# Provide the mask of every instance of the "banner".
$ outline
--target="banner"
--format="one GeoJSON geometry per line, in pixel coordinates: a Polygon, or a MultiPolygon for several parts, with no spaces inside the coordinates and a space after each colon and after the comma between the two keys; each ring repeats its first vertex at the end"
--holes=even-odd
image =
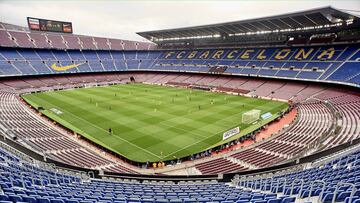
{"type": "Polygon", "coordinates": [[[261,117],[264,121],[265,120],[269,118],[272,117],[272,114],[269,112],[266,113],[261,115],[261,117]]]}
{"type": "Polygon", "coordinates": [[[227,139],[235,135],[240,133],[240,128],[238,127],[231,129],[228,131],[224,133],[223,134],[223,140],[227,139]]]}

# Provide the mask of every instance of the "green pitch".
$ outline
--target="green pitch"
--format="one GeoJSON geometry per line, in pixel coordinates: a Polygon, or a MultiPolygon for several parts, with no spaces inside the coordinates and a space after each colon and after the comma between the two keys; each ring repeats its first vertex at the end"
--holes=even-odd
{"type": "Polygon", "coordinates": [[[281,102],[216,93],[206,91],[141,84],[120,85],[75,89],[22,95],[26,101],[35,107],[43,107],[42,113],[96,143],[131,160],[139,162],[169,160],[194,154],[240,137],[277,118],[277,112],[287,109],[289,104],[281,102]],[[241,123],[242,114],[253,109],[259,109],[262,113],[270,112],[274,115],[266,120],[252,124],[245,125],[241,123]],[[232,128],[241,127],[241,133],[223,141],[222,134],[232,128]],[[109,127],[113,132],[109,134],[109,127]]]}

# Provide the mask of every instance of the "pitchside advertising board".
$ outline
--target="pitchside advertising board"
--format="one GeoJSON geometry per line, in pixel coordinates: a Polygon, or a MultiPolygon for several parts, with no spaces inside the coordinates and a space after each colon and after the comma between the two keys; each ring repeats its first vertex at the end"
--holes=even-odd
{"type": "Polygon", "coordinates": [[[231,129],[228,131],[224,133],[223,134],[223,140],[227,139],[235,135],[240,133],[240,128],[238,127],[231,129]]]}
{"type": "Polygon", "coordinates": [[[73,33],[72,24],[71,22],[65,22],[52,20],[42,19],[37,18],[27,17],[28,25],[29,29],[32,30],[39,31],[54,32],[69,33],[73,33]]]}

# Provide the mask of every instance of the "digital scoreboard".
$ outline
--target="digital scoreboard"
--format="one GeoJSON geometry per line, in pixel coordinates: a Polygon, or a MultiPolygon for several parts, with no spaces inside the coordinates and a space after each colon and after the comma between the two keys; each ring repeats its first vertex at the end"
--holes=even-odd
{"type": "Polygon", "coordinates": [[[28,26],[30,30],[40,31],[53,32],[69,33],[73,33],[72,24],[71,22],[67,22],[51,20],[28,17],[27,16],[28,26]]]}

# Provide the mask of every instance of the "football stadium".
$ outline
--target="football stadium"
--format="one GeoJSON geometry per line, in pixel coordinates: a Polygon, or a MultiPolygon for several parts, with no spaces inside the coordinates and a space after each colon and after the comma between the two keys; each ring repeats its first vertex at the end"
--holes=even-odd
{"type": "MultiPolygon", "coordinates": [[[[331,202],[360,203],[360,4],[354,0],[353,7],[348,10],[331,6],[315,7],[290,12],[286,10],[276,14],[190,26],[174,26],[169,28],[154,20],[155,29],[133,33],[139,40],[99,36],[90,32],[85,34],[74,32],[81,26],[72,22],[72,15],[57,19],[26,16],[20,24],[3,14],[0,25],[0,203],[94,203],[98,202],[179,203],[252,203],[331,202]]],[[[160,12],[143,15],[163,16],[160,12]]],[[[205,8],[207,3],[199,1],[205,8]]],[[[84,5],[90,2],[78,1],[84,5]]],[[[6,7],[4,0],[0,6],[6,7]]],[[[90,9],[86,5],[80,9],[90,9]]]]}

